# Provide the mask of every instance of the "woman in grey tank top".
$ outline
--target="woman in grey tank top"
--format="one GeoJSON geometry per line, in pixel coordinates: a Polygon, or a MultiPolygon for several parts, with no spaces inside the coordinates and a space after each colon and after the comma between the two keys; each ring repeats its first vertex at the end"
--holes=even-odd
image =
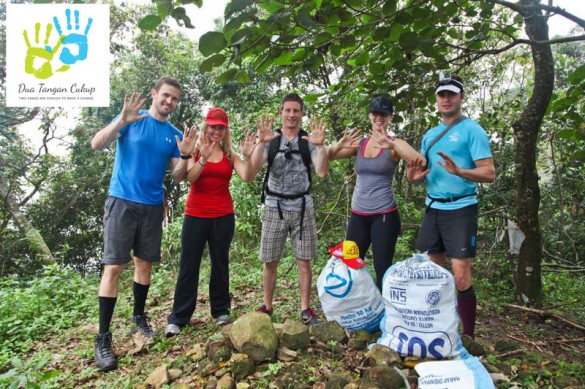
{"type": "Polygon", "coordinates": [[[343,137],[335,144],[327,148],[329,160],[356,157],[354,166],[357,176],[357,181],[352,198],[352,210],[345,239],[355,241],[359,248],[361,258],[365,259],[367,252],[371,244],[377,286],[381,290],[382,280],[385,272],[392,264],[397,239],[401,225],[397,206],[392,187],[393,178],[400,159],[408,161],[419,159],[424,162],[424,158],[406,142],[388,135],[388,126],[393,117],[393,103],[388,97],[378,96],[371,100],[369,117],[371,124],[370,136],[362,137],[359,130],[345,130],[343,137]]]}

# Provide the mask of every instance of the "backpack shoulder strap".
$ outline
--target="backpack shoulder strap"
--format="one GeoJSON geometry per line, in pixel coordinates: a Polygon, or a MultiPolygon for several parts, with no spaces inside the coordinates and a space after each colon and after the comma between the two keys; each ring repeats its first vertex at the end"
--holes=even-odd
{"type": "MultiPolygon", "coordinates": [[[[268,181],[271,167],[274,160],[278,151],[280,144],[281,137],[278,137],[271,140],[268,146],[267,166],[266,171],[263,182],[262,189],[261,199],[261,203],[264,203],[266,193],[266,188],[268,184],[268,181]]],[[[275,131],[282,135],[281,129],[278,129],[275,131]]]]}
{"type": "Polygon", "coordinates": [[[307,168],[309,172],[309,177],[310,175],[310,167],[312,162],[311,155],[309,147],[309,142],[301,137],[305,136],[309,136],[307,132],[301,129],[298,135],[298,140],[299,150],[304,164],[307,168]]]}

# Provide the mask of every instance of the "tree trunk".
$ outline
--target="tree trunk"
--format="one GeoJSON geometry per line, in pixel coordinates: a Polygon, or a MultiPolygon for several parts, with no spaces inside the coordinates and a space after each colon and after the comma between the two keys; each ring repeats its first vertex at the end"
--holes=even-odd
{"type": "MultiPolygon", "coordinates": [[[[39,254],[43,264],[53,264],[55,261],[51,251],[37,229],[34,228],[28,221],[25,215],[21,211],[18,202],[11,194],[9,190],[9,186],[2,175],[0,173],[0,198],[3,199],[5,207],[12,217],[14,222],[22,234],[29,243],[29,246],[32,251],[39,254]]],[[[2,161],[0,155],[0,167],[2,167],[2,161]]]]}
{"type": "MultiPolygon", "coordinates": [[[[535,72],[534,77],[534,87],[530,98],[519,119],[513,123],[515,138],[516,194],[516,215],[519,227],[524,233],[526,237],[522,245],[518,259],[518,266],[516,272],[516,294],[522,304],[539,306],[542,301],[541,290],[542,286],[541,273],[542,250],[541,235],[539,220],[540,191],[536,166],[537,144],[540,127],[550,101],[554,85],[554,62],[550,45],[532,45],[531,49],[535,72]]],[[[531,10],[522,12],[525,23],[525,29],[528,36],[532,41],[548,41],[548,27],[546,19],[539,10],[531,10]]],[[[521,0],[522,5],[537,5],[540,0],[521,0]]]]}

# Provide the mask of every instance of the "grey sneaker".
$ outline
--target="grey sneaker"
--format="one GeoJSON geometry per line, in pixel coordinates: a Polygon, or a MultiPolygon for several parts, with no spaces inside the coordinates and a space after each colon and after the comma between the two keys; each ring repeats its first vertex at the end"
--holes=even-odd
{"type": "Polygon", "coordinates": [[[95,364],[99,371],[109,371],[117,369],[118,366],[117,359],[113,352],[112,345],[112,336],[111,332],[108,332],[104,334],[98,334],[95,338],[94,344],[95,364]]]}
{"type": "Polygon", "coordinates": [[[165,331],[165,334],[166,338],[170,338],[180,334],[181,330],[181,329],[178,325],[174,324],[167,324],[165,331]]]}
{"type": "Polygon", "coordinates": [[[138,332],[142,333],[143,336],[147,338],[151,338],[155,337],[155,333],[149,323],[149,319],[147,315],[143,314],[144,315],[133,316],[132,321],[134,325],[130,332],[134,334],[138,332]]]}
{"type": "Polygon", "coordinates": [[[215,320],[216,324],[222,326],[227,324],[231,322],[231,318],[229,314],[225,314],[218,316],[215,320]]]}

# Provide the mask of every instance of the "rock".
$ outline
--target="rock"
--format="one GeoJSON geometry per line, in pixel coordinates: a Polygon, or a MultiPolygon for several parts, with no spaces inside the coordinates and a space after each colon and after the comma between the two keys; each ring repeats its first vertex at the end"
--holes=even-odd
{"type": "Polygon", "coordinates": [[[296,358],[297,354],[297,352],[288,348],[284,347],[279,347],[277,350],[276,354],[276,358],[280,361],[284,362],[288,362],[292,361],[296,358]]]}
{"type": "Polygon", "coordinates": [[[214,374],[214,376],[219,378],[225,375],[229,372],[227,368],[223,367],[220,367],[214,374]]]}
{"type": "Polygon", "coordinates": [[[464,334],[461,338],[463,346],[466,348],[469,353],[475,356],[481,356],[486,355],[486,351],[484,347],[469,336],[464,334]]]}
{"type": "Polygon", "coordinates": [[[301,323],[293,320],[287,319],[282,326],[280,333],[280,335],[277,330],[277,334],[280,340],[279,345],[288,349],[294,350],[307,349],[310,344],[310,339],[309,328],[301,323]]]}
{"type": "Polygon", "coordinates": [[[207,354],[205,345],[201,343],[197,343],[199,344],[196,344],[190,349],[186,352],[186,356],[190,358],[192,361],[197,362],[201,360],[206,357],[207,354]]]}
{"type": "Polygon", "coordinates": [[[202,377],[203,378],[205,378],[213,374],[217,369],[217,365],[207,360],[206,360],[201,363],[201,364],[198,369],[198,375],[202,377]]]}
{"type": "Polygon", "coordinates": [[[340,372],[336,372],[332,373],[327,382],[325,388],[328,389],[344,389],[352,380],[352,376],[347,372],[344,371],[340,372]]]}
{"type": "MultiPolygon", "coordinates": [[[[394,389],[404,388],[404,383],[403,379],[397,371],[390,367],[386,366],[378,365],[380,366],[375,366],[368,369],[364,372],[363,379],[364,381],[375,385],[381,388],[394,389]]],[[[359,386],[362,388],[362,385],[359,386]]]]}
{"type": "Polygon", "coordinates": [[[246,354],[237,353],[233,354],[229,362],[230,368],[235,380],[241,380],[248,376],[248,375],[252,373],[254,366],[254,361],[246,354]]]}
{"type": "Polygon", "coordinates": [[[368,331],[360,329],[350,333],[350,337],[348,343],[349,347],[355,350],[362,350],[366,349],[368,345],[371,341],[371,335],[368,331]]]}
{"type": "Polygon", "coordinates": [[[152,386],[159,389],[162,385],[169,383],[169,379],[168,368],[166,364],[163,364],[158,367],[150,374],[145,382],[146,385],[152,386]]]}
{"type": "Polygon", "coordinates": [[[209,379],[205,387],[205,389],[216,389],[218,381],[217,378],[213,377],[209,379]]]}
{"type": "Polygon", "coordinates": [[[500,353],[517,350],[518,346],[513,342],[502,340],[497,340],[495,344],[495,351],[500,353]]]}
{"type": "Polygon", "coordinates": [[[224,374],[218,381],[216,387],[216,389],[235,389],[236,387],[235,383],[233,379],[230,374],[224,374]]]}
{"type": "Polygon", "coordinates": [[[385,366],[389,367],[396,366],[401,366],[402,362],[401,358],[397,352],[386,346],[378,344],[375,344],[364,356],[365,360],[364,365],[367,366],[385,366]]]}
{"type": "Polygon", "coordinates": [[[230,334],[230,338],[235,349],[239,352],[247,354],[255,361],[259,362],[274,359],[278,343],[278,338],[275,331],[269,316],[263,313],[257,312],[249,312],[236,320],[233,324],[230,334]]]}
{"type": "Polygon", "coordinates": [[[310,335],[325,343],[331,342],[330,341],[342,343],[346,343],[348,338],[344,328],[336,321],[328,321],[313,325],[310,328],[310,335]]]}
{"type": "Polygon", "coordinates": [[[175,380],[180,377],[183,373],[183,371],[179,369],[169,369],[168,372],[169,378],[171,381],[175,380]]]}
{"type": "Polygon", "coordinates": [[[249,389],[251,385],[248,383],[244,382],[240,382],[236,384],[236,389],[249,389]]]}
{"type": "Polygon", "coordinates": [[[232,325],[233,327],[233,322],[231,323],[229,323],[223,326],[220,332],[222,336],[223,336],[227,339],[229,339],[229,335],[231,331],[232,325]]]}
{"type": "Polygon", "coordinates": [[[229,360],[232,354],[231,344],[222,336],[219,338],[209,338],[207,346],[207,358],[212,361],[216,363],[223,361],[229,360]]]}

